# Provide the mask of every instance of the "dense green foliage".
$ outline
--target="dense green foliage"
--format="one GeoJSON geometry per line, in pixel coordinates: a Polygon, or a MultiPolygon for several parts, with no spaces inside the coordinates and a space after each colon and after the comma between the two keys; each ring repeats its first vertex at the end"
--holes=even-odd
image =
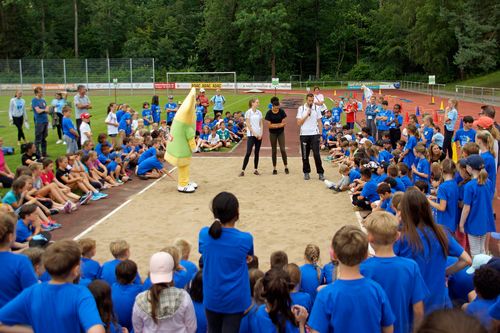
{"type": "Polygon", "coordinates": [[[481,74],[500,68],[500,50],[498,45],[500,21],[500,2],[493,0],[234,0],[15,0],[0,0],[0,58],[47,58],[154,57],[162,70],[199,70],[236,71],[245,77],[258,79],[275,75],[288,79],[289,75],[301,75],[302,79],[314,76],[326,79],[393,79],[398,78],[417,79],[434,73],[440,82],[481,74]]]}

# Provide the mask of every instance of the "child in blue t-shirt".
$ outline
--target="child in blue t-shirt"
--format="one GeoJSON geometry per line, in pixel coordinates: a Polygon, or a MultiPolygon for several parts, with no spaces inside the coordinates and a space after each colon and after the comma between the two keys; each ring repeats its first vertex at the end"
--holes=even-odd
{"type": "Polygon", "coordinates": [[[100,263],[92,259],[96,254],[96,240],[89,238],[78,239],[78,242],[82,253],[81,262],[81,277],[86,279],[93,280],[97,279],[100,273],[101,267],[100,263]]]}
{"type": "Polygon", "coordinates": [[[408,140],[405,145],[403,153],[401,155],[402,161],[410,168],[413,166],[415,158],[414,151],[414,149],[417,144],[417,140],[416,136],[417,130],[415,126],[416,125],[409,125],[407,126],[408,136],[408,140]]]}
{"type": "Polygon", "coordinates": [[[446,227],[452,234],[455,233],[457,226],[457,220],[459,201],[459,189],[454,177],[456,173],[456,164],[450,159],[446,159],[441,163],[443,181],[438,187],[436,196],[430,196],[429,201],[430,205],[437,210],[437,223],[446,227]]]}
{"type": "Polygon", "coordinates": [[[335,100],[334,105],[334,106],[331,110],[331,115],[334,126],[335,125],[339,123],[341,123],[341,119],[342,109],[341,107],[337,106],[337,102],[335,100]]]}
{"type": "Polygon", "coordinates": [[[161,120],[161,109],[159,101],[159,97],[156,95],[152,96],[151,109],[153,120],[153,122],[159,124],[161,120]]]}
{"type": "Polygon", "coordinates": [[[379,283],[386,293],[396,318],[394,325],[394,333],[400,333],[411,332],[415,323],[419,323],[423,319],[424,313],[424,307],[423,300],[428,296],[429,292],[421,275],[418,265],[412,260],[395,256],[393,246],[398,237],[399,223],[396,217],[385,212],[374,212],[364,220],[364,225],[367,230],[371,246],[375,252],[375,256],[367,259],[361,265],[360,271],[362,275],[379,283]]]}
{"type": "Polygon", "coordinates": [[[471,254],[473,256],[486,253],[486,234],[496,231],[492,204],[493,198],[491,188],[493,186],[488,178],[488,174],[484,169],[484,160],[478,153],[468,156],[465,162],[467,172],[471,175],[472,179],[465,185],[464,190],[463,205],[461,217],[459,225],[460,231],[466,233],[469,241],[471,254]]]}
{"type": "Polygon", "coordinates": [[[405,187],[405,192],[409,188],[413,186],[413,182],[409,176],[409,172],[410,172],[408,167],[405,163],[401,162],[397,164],[398,169],[400,178],[405,187]]]}
{"type": "Polygon", "coordinates": [[[359,227],[348,225],[341,228],[333,237],[332,246],[334,256],[339,262],[338,278],[335,282],[326,286],[318,292],[308,323],[313,332],[379,332],[392,329],[396,319],[393,313],[386,293],[379,284],[370,279],[364,277],[360,272],[360,265],[368,256],[368,238],[359,227]]]}
{"type": "MultiPolygon", "coordinates": [[[[196,318],[197,324],[197,328],[196,333],[206,333],[208,328],[207,327],[207,323],[204,305],[203,304],[203,275],[202,271],[198,271],[193,278],[191,283],[191,287],[189,293],[194,307],[196,318]]],[[[240,328],[241,331],[241,325],[240,328]]]]}
{"type": "Polygon", "coordinates": [[[426,150],[425,146],[420,142],[414,149],[414,151],[416,158],[413,165],[411,166],[412,170],[413,178],[414,183],[420,180],[424,181],[428,184],[430,184],[430,164],[426,157],[426,150]]]}
{"type": "Polygon", "coordinates": [[[311,296],[308,293],[300,291],[301,281],[301,270],[296,264],[292,263],[290,264],[286,264],[283,268],[288,274],[290,278],[290,297],[293,305],[299,305],[305,308],[309,312],[311,311],[313,303],[311,296]]]}
{"type": "Polygon", "coordinates": [[[132,311],[136,296],[143,291],[143,286],[139,284],[133,284],[138,272],[137,266],[135,262],[131,260],[123,260],[116,266],[115,273],[117,282],[111,286],[111,296],[118,323],[129,330],[130,333],[133,329],[132,322],[132,311]]]}
{"type": "Polygon", "coordinates": [[[380,200],[377,204],[377,202],[372,203],[372,210],[375,211],[384,211],[394,215],[396,215],[396,213],[392,208],[392,199],[393,193],[389,184],[385,182],[381,182],[383,183],[379,183],[377,188],[377,192],[380,198],[380,200]]]}
{"type": "Polygon", "coordinates": [[[184,239],[178,239],[174,241],[174,246],[175,246],[179,249],[180,255],[180,265],[187,271],[188,279],[191,281],[194,277],[198,271],[198,267],[193,262],[189,261],[189,258],[192,246],[191,243],[184,239]]]}
{"type": "Polygon", "coordinates": [[[489,313],[489,309],[494,305],[500,293],[500,272],[493,268],[483,265],[483,266],[475,270],[473,279],[474,287],[477,297],[471,302],[462,306],[462,309],[467,313],[477,318],[485,328],[489,330],[493,329],[493,319],[489,313]]]}
{"type": "Polygon", "coordinates": [[[474,118],[471,116],[464,116],[462,120],[463,122],[463,128],[457,130],[455,134],[454,141],[456,145],[457,151],[457,156],[461,156],[461,151],[465,144],[471,142],[475,142],[476,132],[472,127],[473,126],[474,118]]]}
{"type": "Polygon", "coordinates": [[[144,102],[143,105],[142,118],[144,122],[144,126],[148,128],[153,122],[153,114],[151,108],[150,110],[150,105],[148,102],[144,102]]]}
{"type": "Polygon", "coordinates": [[[178,109],[178,105],[173,100],[173,96],[169,96],[168,98],[168,102],[165,106],[165,111],[167,116],[166,121],[167,119],[167,125],[170,126],[172,125],[172,122],[178,109]]]}
{"type": "MultiPolygon", "coordinates": [[[[74,280],[78,278],[81,252],[78,245],[75,241],[67,240],[61,240],[49,246],[43,255],[44,266],[51,277],[51,281],[37,284],[25,290],[0,310],[0,331],[4,329],[4,325],[24,325],[31,326],[33,331],[42,333],[59,332],[105,332],[95,300],[90,292],[86,287],[74,284],[74,280]]],[[[22,257],[29,263],[28,258],[22,257]]]]}
{"type": "Polygon", "coordinates": [[[432,139],[434,134],[434,129],[435,125],[434,125],[432,117],[429,115],[424,117],[424,126],[422,130],[422,143],[426,146],[424,147],[429,148],[430,144],[432,143],[432,139]]]}
{"type": "Polygon", "coordinates": [[[301,275],[300,291],[305,292],[309,294],[313,303],[317,293],[317,289],[321,283],[321,269],[318,264],[320,257],[320,250],[318,246],[313,244],[307,244],[304,254],[304,259],[306,263],[300,267],[301,275]]]}
{"type": "Polygon", "coordinates": [[[151,156],[143,161],[137,166],[136,173],[139,178],[144,179],[156,179],[160,177],[167,172],[166,167],[163,163],[164,161],[164,152],[158,151],[155,156],[151,156]]]}
{"type": "MultiPolygon", "coordinates": [[[[122,240],[118,240],[110,243],[110,251],[115,259],[108,261],[103,264],[99,275],[99,279],[105,280],[109,285],[113,285],[117,281],[116,276],[116,268],[120,262],[124,261],[129,259],[130,255],[130,246],[126,241],[122,240]]],[[[138,272],[133,282],[135,284],[141,284],[141,278],[138,272]]]]}
{"type": "Polygon", "coordinates": [[[381,105],[381,107],[377,114],[375,118],[377,126],[378,134],[378,140],[382,139],[383,134],[389,131],[389,127],[388,122],[391,111],[389,110],[388,109],[388,101],[384,100],[381,105]]]}
{"type": "Polygon", "coordinates": [[[111,292],[111,287],[104,281],[100,280],[96,280],[88,284],[87,287],[94,297],[99,313],[104,325],[106,332],[113,333],[122,333],[126,331],[118,322],[116,316],[115,310],[117,305],[112,301],[111,292]]]}
{"type": "Polygon", "coordinates": [[[372,210],[371,203],[372,203],[380,199],[376,191],[378,183],[373,179],[372,174],[372,170],[368,167],[363,167],[361,170],[361,180],[365,182],[365,183],[361,192],[358,191],[353,194],[352,201],[352,205],[356,206],[365,210],[372,210]]]}

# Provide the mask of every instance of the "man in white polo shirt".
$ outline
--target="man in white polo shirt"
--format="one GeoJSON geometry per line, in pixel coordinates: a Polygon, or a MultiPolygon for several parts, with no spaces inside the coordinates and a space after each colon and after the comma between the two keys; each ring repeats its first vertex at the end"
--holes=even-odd
{"type": "Polygon", "coordinates": [[[324,172],[320,155],[320,140],[322,131],[321,112],[321,108],[314,104],[314,95],[310,92],[306,97],[306,103],[300,107],[299,107],[297,115],[297,123],[300,128],[301,153],[303,166],[304,180],[309,180],[311,169],[309,161],[310,150],[312,149],[315,162],[316,170],[319,176],[319,180],[324,181],[324,172]]]}

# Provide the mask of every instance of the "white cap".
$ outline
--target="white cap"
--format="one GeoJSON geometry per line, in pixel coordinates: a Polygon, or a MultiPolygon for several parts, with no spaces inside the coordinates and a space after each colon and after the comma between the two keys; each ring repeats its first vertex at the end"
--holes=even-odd
{"type": "Polygon", "coordinates": [[[466,273],[470,274],[474,274],[475,270],[480,268],[483,265],[488,263],[492,258],[491,256],[484,254],[478,254],[473,257],[473,259],[471,267],[466,270],[466,273]]]}
{"type": "Polygon", "coordinates": [[[367,138],[363,138],[358,142],[361,144],[363,144],[367,141],[369,140],[367,138]]]}
{"type": "Polygon", "coordinates": [[[200,88],[199,92],[200,91],[201,92],[205,92],[205,89],[204,88],[200,88]]]}
{"type": "Polygon", "coordinates": [[[348,140],[348,141],[352,141],[352,136],[347,134],[347,135],[342,136],[348,140]]]}
{"type": "Polygon", "coordinates": [[[172,257],[169,253],[163,252],[158,252],[153,254],[150,260],[150,279],[152,284],[167,283],[171,282],[173,279],[174,261],[172,257]]]}
{"type": "Polygon", "coordinates": [[[326,125],[330,126],[331,125],[329,121],[327,121],[323,124],[326,126],[326,125]]]}

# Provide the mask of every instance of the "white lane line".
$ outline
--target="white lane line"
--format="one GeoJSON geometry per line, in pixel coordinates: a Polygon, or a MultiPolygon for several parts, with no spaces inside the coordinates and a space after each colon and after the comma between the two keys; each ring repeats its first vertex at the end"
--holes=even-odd
{"type": "Polygon", "coordinates": [[[153,186],[162,179],[168,175],[163,175],[158,179],[156,180],[152,183],[143,189],[139,192],[138,191],[137,195],[141,195],[146,191],[153,186]]]}

